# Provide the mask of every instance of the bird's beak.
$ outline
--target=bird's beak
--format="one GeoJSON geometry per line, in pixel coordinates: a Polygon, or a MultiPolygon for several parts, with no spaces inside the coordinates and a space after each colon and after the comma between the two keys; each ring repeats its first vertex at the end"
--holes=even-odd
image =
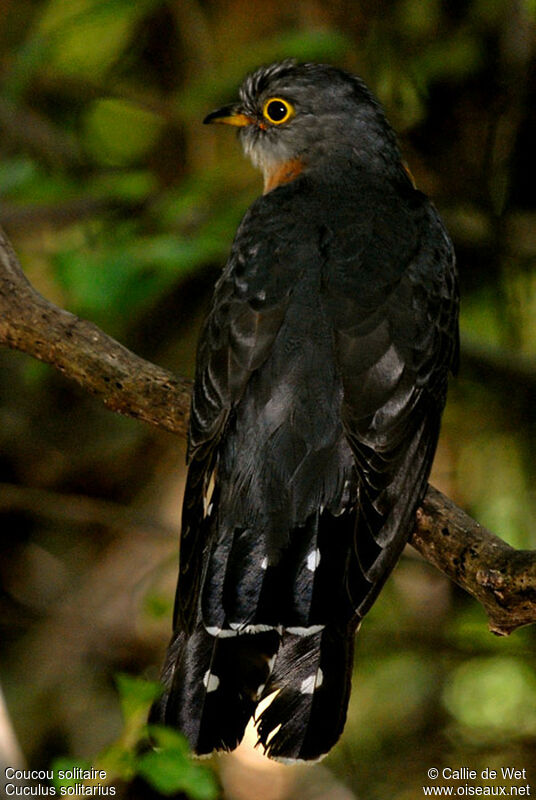
{"type": "Polygon", "coordinates": [[[237,106],[231,105],[221,108],[208,114],[203,121],[204,124],[220,123],[238,127],[244,127],[253,123],[254,119],[244,114],[237,106]]]}

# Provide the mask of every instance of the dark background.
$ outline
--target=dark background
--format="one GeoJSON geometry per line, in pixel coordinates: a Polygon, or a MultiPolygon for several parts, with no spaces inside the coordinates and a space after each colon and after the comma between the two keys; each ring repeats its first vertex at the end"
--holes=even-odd
{"type": "MultiPolygon", "coordinates": [[[[203,115],[233,98],[246,70],[287,56],[329,62],[360,74],[383,101],[418,186],[434,199],[456,243],[462,287],[462,368],[452,384],[432,481],[478,520],[517,548],[535,547],[536,239],[536,2],[485,0],[307,1],[294,4],[280,0],[168,0],[0,0],[0,218],[32,283],[50,300],[94,322],[140,355],[182,374],[191,375],[196,336],[210,293],[244,209],[261,190],[261,179],[243,158],[231,130],[202,128],[203,115]]],[[[51,369],[7,349],[0,352],[0,682],[26,763],[44,769],[58,754],[91,759],[122,733],[114,675],[123,672],[156,679],[168,636],[175,580],[184,443],[136,422],[113,416],[51,369]]],[[[525,628],[502,640],[488,633],[484,612],[477,604],[409,550],[361,630],[357,651],[353,697],[344,738],[322,765],[303,771],[270,766],[247,755],[215,760],[229,798],[420,798],[428,767],[525,767],[536,788],[536,682],[533,629],[525,628]]]]}

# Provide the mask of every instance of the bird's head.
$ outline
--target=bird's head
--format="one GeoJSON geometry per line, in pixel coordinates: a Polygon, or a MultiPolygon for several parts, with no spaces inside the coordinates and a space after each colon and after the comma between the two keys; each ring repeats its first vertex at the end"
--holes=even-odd
{"type": "Polygon", "coordinates": [[[264,175],[266,191],[292,179],[305,170],[329,168],[329,162],[336,158],[366,163],[371,169],[400,169],[400,156],[394,134],[386,120],[382,108],[363,82],[351,74],[331,66],[311,63],[299,64],[292,60],[286,60],[259,69],[247,76],[239,90],[239,101],[208,114],[204,123],[223,123],[237,127],[245,152],[264,175]]]}

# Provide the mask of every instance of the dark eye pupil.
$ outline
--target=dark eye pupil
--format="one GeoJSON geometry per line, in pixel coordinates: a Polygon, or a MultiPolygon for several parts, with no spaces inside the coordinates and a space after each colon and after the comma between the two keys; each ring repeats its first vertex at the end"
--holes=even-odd
{"type": "Polygon", "coordinates": [[[267,110],[269,118],[274,121],[277,122],[281,121],[287,114],[287,108],[282,102],[278,101],[273,101],[268,104],[267,110]]]}

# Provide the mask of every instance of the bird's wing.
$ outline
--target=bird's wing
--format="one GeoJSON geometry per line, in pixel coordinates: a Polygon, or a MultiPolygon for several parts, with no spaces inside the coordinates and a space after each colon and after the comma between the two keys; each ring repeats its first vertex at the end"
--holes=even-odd
{"type": "Polygon", "coordinates": [[[261,198],[250,208],[237,232],[229,260],[216,286],[211,308],[199,341],[195,382],[192,400],[188,444],[189,467],[183,507],[180,577],[176,605],[176,615],[186,627],[192,622],[202,568],[201,563],[210,521],[207,514],[217,461],[217,449],[230,414],[241,398],[250,376],[266,361],[285,316],[292,292],[300,273],[309,258],[308,251],[312,245],[295,230],[300,221],[284,205],[266,196],[261,198]]]}
{"type": "Polygon", "coordinates": [[[324,307],[332,323],[336,359],[343,383],[342,423],[355,459],[358,476],[357,516],[354,557],[348,571],[348,589],[359,618],[368,610],[399,555],[410,532],[411,520],[425,491],[439,432],[440,415],[444,405],[449,367],[454,369],[458,350],[457,316],[458,298],[453,248],[432,205],[417,191],[404,198],[383,196],[377,206],[373,195],[368,206],[362,204],[367,220],[352,219],[338,229],[337,238],[327,241],[323,285],[324,307]],[[375,214],[374,207],[381,208],[381,217],[375,214]]]}

